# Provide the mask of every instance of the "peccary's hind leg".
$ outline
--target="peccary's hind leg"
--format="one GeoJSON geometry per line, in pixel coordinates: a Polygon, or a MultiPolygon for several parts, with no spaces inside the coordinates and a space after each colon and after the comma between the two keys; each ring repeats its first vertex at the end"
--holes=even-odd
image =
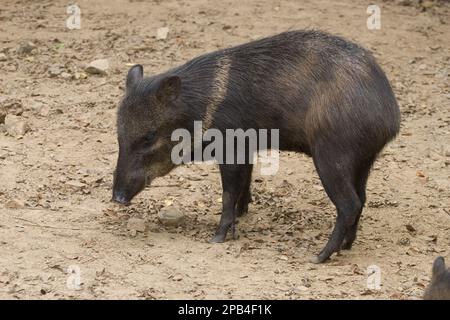
{"type": "Polygon", "coordinates": [[[233,238],[236,238],[235,222],[236,220],[236,207],[239,197],[247,184],[247,180],[241,178],[248,170],[245,165],[222,164],[219,166],[221,177],[223,190],[222,199],[222,213],[216,233],[210,242],[215,243],[220,243],[225,241],[229,229],[232,228],[233,238]]]}
{"type": "Polygon", "coordinates": [[[248,206],[251,201],[251,194],[250,189],[252,174],[253,164],[246,164],[244,169],[242,169],[242,174],[241,178],[246,181],[245,182],[237,203],[236,210],[236,214],[238,218],[248,212],[248,206]]]}
{"type": "Polygon", "coordinates": [[[374,160],[372,159],[362,165],[360,170],[355,178],[355,185],[357,193],[361,203],[361,208],[357,217],[354,224],[349,228],[345,237],[342,247],[343,250],[350,250],[356,237],[359,222],[366,199],[366,186],[368,177],[374,160]]]}
{"type": "Polygon", "coordinates": [[[325,190],[327,194],[337,209],[337,217],[335,226],[327,243],[323,249],[312,262],[321,263],[328,259],[333,253],[339,251],[346,236],[351,227],[355,225],[356,220],[362,209],[362,205],[354,183],[354,174],[352,158],[348,155],[339,156],[338,150],[331,151],[332,147],[328,145],[324,148],[320,149],[313,153],[313,157],[316,168],[325,190]]]}

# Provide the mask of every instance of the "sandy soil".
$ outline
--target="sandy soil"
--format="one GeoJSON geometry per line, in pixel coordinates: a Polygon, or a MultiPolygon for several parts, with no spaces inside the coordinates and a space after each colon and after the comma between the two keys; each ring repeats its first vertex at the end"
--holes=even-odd
{"type": "Polygon", "coordinates": [[[30,130],[23,136],[10,136],[0,125],[0,298],[37,299],[99,298],[168,299],[182,298],[357,299],[420,299],[429,280],[432,261],[438,254],[450,259],[450,97],[449,81],[450,59],[450,6],[444,2],[380,1],[382,30],[367,30],[367,1],[284,1],[255,0],[247,1],[174,1],[80,0],[82,30],[70,30],[65,27],[67,1],[19,1],[1,0],[0,10],[0,106],[28,123],[30,130]],[[335,256],[326,264],[314,265],[307,261],[326,243],[335,219],[334,208],[326,196],[310,159],[300,154],[282,153],[279,173],[272,177],[254,175],[252,187],[254,198],[249,214],[239,221],[240,239],[217,245],[208,244],[219,220],[221,187],[217,168],[210,165],[189,165],[177,169],[140,194],[128,209],[110,203],[112,178],[118,148],[115,135],[116,106],[123,92],[124,78],[130,63],[143,63],[147,74],[158,73],[205,52],[237,44],[290,29],[310,28],[319,28],[354,40],[373,51],[392,83],[402,111],[402,132],[377,161],[368,185],[368,201],[364,211],[358,238],[352,250],[335,256]],[[157,219],[157,211],[166,206],[178,207],[186,217],[184,224],[177,228],[163,226],[157,219]],[[85,65],[96,58],[107,58],[111,64],[106,76],[84,74],[85,65]],[[367,289],[367,267],[375,264],[381,268],[381,290],[367,289]],[[126,224],[130,217],[143,218],[146,223],[146,232],[129,231],[126,224]],[[78,290],[69,285],[73,278],[66,272],[70,265],[81,272],[81,284],[78,290]],[[166,26],[170,28],[167,40],[156,40],[156,29],[166,26]],[[36,47],[28,53],[23,41],[31,41],[36,47]]]}

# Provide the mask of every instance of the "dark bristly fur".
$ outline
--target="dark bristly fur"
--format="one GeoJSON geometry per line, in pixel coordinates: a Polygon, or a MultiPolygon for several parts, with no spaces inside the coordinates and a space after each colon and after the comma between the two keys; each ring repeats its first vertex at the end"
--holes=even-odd
{"type": "MultiPolygon", "coordinates": [[[[174,167],[170,159],[171,148],[178,142],[169,141],[172,131],[177,128],[186,128],[192,132],[194,120],[204,120],[205,129],[216,128],[223,132],[227,129],[280,129],[280,150],[303,152],[312,157],[326,192],[337,208],[337,221],[329,241],[315,261],[323,262],[341,248],[350,249],[356,236],[357,226],[365,200],[366,183],[372,165],[382,148],[396,136],[399,130],[400,115],[397,103],[387,78],[370,53],[356,44],[320,31],[293,31],[200,56],[183,65],[149,78],[143,78],[142,66],[132,67],[127,78],[127,91],[118,111],[118,135],[120,151],[114,181],[114,199],[126,204],[153,179],[166,174],[174,167]]],[[[250,198],[251,165],[223,164],[220,168],[223,190],[223,213],[213,242],[224,242],[228,229],[234,226],[235,217],[245,212],[250,198]]]]}
{"type": "Polygon", "coordinates": [[[446,269],[444,257],[438,257],[434,262],[432,270],[432,277],[431,282],[427,288],[424,295],[424,300],[450,300],[450,268],[446,269]]]}

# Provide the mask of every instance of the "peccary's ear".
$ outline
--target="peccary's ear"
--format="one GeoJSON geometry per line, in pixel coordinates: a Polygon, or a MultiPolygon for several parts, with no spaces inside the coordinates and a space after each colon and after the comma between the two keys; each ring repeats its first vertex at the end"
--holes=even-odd
{"type": "Polygon", "coordinates": [[[433,276],[438,276],[444,273],[445,273],[446,270],[445,261],[443,257],[438,257],[434,262],[432,272],[433,276]]]}
{"type": "Polygon", "coordinates": [[[142,79],[143,79],[143,66],[138,64],[130,68],[130,69],[128,72],[126,80],[126,87],[127,89],[134,85],[136,82],[142,79]]]}
{"type": "Polygon", "coordinates": [[[180,77],[176,76],[170,76],[161,80],[161,81],[158,87],[156,95],[157,99],[162,102],[170,102],[175,100],[178,98],[181,88],[181,81],[180,77]]]}

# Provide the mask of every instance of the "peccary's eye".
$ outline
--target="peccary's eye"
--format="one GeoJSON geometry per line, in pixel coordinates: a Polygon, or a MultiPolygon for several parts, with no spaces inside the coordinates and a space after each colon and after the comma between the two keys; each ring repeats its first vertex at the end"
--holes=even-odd
{"type": "Polygon", "coordinates": [[[155,135],[155,132],[150,132],[145,136],[143,138],[143,146],[146,147],[150,147],[153,143],[155,135]]]}

